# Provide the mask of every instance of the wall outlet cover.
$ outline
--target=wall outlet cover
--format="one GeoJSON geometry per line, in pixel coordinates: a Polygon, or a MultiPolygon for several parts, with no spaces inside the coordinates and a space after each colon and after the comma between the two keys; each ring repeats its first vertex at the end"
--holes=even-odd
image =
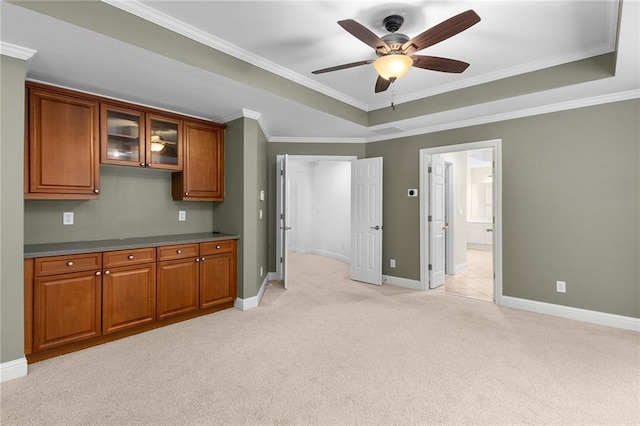
{"type": "Polygon", "coordinates": [[[558,293],[566,293],[566,282],[564,281],[556,281],[556,289],[558,293]]]}
{"type": "Polygon", "coordinates": [[[74,212],[63,212],[63,225],[73,225],[74,223],[74,212]]]}
{"type": "Polygon", "coordinates": [[[177,220],[182,221],[186,221],[186,211],[179,211],[179,219],[177,220]]]}

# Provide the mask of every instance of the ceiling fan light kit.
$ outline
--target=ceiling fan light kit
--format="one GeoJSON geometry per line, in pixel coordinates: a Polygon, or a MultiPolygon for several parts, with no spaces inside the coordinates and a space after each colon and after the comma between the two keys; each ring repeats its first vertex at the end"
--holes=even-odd
{"type": "Polygon", "coordinates": [[[374,49],[378,58],[374,60],[363,60],[313,71],[313,75],[340,70],[373,63],[374,67],[379,75],[375,85],[375,93],[387,90],[391,83],[405,75],[411,67],[451,73],[461,73],[470,65],[465,62],[453,59],[414,54],[419,51],[449,38],[471,27],[480,21],[480,17],[472,9],[452,17],[425,31],[412,39],[405,35],[397,32],[404,22],[404,17],[397,15],[392,15],[385,18],[383,22],[389,33],[381,38],[359,23],[351,19],[339,21],[338,24],[355,37],[374,49]]]}
{"type": "Polygon", "coordinates": [[[374,63],[374,67],[381,77],[392,82],[399,78],[403,77],[409,70],[413,66],[414,60],[410,57],[403,54],[389,54],[378,58],[374,63]]]}

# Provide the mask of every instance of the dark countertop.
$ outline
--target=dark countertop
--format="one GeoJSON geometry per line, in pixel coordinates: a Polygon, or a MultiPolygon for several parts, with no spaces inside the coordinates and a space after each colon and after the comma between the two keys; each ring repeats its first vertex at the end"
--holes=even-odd
{"type": "Polygon", "coordinates": [[[140,248],[153,246],[157,247],[170,245],[216,241],[220,240],[239,239],[238,235],[219,233],[205,232],[201,233],[184,234],[118,239],[87,241],[64,242],[56,243],[33,244],[24,246],[24,259],[30,258],[65,255],[118,250],[140,248]]]}

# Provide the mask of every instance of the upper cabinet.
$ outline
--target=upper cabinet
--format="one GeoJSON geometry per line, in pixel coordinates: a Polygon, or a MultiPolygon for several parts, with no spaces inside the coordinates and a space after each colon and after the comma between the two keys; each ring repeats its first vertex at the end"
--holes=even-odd
{"type": "Polygon", "coordinates": [[[101,163],[108,164],[164,169],[176,171],[182,170],[183,147],[182,120],[177,118],[155,114],[142,110],[120,106],[113,104],[101,103],[101,163]]]}
{"type": "Polygon", "coordinates": [[[162,169],[174,172],[172,182],[172,195],[175,200],[192,201],[224,201],[224,125],[75,91],[27,82],[27,106],[24,191],[26,199],[96,199],[99,193],[99,163],[115,165],[162,169]]]}
{"type": "Polygon", "coordinates": [[[189,121],[185,120],[184,125],[185,153],[185,166],[182,172],[174,173],[172,179],[172,195],[174,200],[191,201],[224,201],[224,126],[196,121],[189,121]]]}
{"type": "Polygon", "coordinates": [[[90,98],[77,97],[72,92],[61,89],[50,89],[34,84],[27,84],[28,99],[27,116],[28,131],[26,133],[25,182],[25,199],[95,199],[99,191],[99,102],[90,98]]]}

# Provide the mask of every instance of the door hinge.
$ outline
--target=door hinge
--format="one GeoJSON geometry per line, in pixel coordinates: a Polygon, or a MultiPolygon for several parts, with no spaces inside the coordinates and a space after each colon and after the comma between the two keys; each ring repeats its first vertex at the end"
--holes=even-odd
{"type": "Polygon", "coordinates": [[[283,257],[280,257],[280,263],[283,263],[283,257]]]}
{"type": "Polygon", "coordinates": [[[284,219],[284,215],[282,214],[280,214],[280,219],[284,219]]]}
{"type": "Polygon", "coordinates": [[[280,170],[280,176],[283,176],[284,174],[284,170],[280,170]]]}
{"type": "Polygon", "coordinates": [[[432,173],[432,168],[430,165],[428,168],[428,173],[432,173]]]}
{"type": "Polygon", "coordinates": [[[432,264],[429,264],[428,266],[428,270],[431,271],[432,269],[432,264]]]}
{"type": "Polygon", "coordinates": [[[432,217],[430,214],[428,217],[428,222],[432,222],[432,217]]]}

